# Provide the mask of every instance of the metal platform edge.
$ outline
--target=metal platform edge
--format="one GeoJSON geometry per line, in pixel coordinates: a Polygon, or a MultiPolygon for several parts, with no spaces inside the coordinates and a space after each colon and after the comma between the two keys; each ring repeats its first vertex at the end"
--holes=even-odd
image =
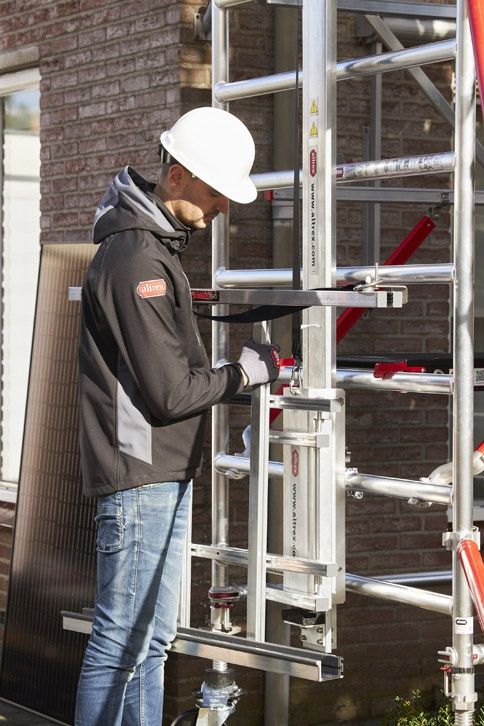
{"type": "MultiPolygon", "coordinates": [[[[179,627],[171,648],[172,652],[213,660],[219,660],[239,666],[277,673],[312,681],[319,682],[343,678],[343,659],[339,656],[306,649],[248,640],[243,638],[192,628],[179,627]]],[[[87,634],[91,632],[92,620],[91,616],[69,611],[62,611],[63,629],[87,634]]]]}

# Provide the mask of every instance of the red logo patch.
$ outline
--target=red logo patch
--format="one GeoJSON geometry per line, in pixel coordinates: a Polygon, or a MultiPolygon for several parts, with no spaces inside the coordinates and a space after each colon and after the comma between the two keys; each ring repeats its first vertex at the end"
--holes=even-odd
{"type": "Polygon", "coordinates": [[[138,283],[136,291],[139,296],[143,298],[147,298],[160,296],[164,296],[166,293],[166,283],[164,279],[156,279],[154,280],[142,281],[138,283]]]}
{"type": "Polygon", "coordinates": [[[292,467],[292,473],[294,477],[297,477],[299,473],[299,455],[297,450],[293,448],[291,458],[292,464],[291,469],[292,467]]]}
{"type": "Polygon", "coordinates": [[[280,367],[280,359],[279,350],[278,346],[273,346],[271,350],[271,355],[275,369],[280,367]]]}

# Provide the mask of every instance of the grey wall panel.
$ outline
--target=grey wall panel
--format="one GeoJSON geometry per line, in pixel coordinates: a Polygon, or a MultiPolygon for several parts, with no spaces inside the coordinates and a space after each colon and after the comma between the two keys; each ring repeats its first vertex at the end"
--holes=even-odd
{"type": "Polygon", "coordinates": [[[44,246],[42,252],[29,388],[5,634],[0,681],[0,696],[68,723],[72,722],[76,683],[86,641],[84,636],[62,630],[60,611],[64,609],[77,611],[93,602],[95,578],[95,556],[93,514],[94,503],[82,497],[78,454],[77,355],[79,304],[67,301],[68,287],[80,284],[94,249],[92,245],[60,245],[44,246]]]}

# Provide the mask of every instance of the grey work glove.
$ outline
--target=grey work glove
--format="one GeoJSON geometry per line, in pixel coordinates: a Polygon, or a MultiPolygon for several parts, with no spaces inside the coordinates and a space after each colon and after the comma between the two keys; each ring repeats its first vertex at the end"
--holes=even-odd
{"type": "Polygon", "coordinates": [[[248,385],[253,386],[270,382],[276,380],[279,374],[279,368],[280,358],[279,353],[280,349],[278,345],[258,343],[252,339],[248,339],[243,346],[238,363],[246,377],[248,381],[248,385]]]}

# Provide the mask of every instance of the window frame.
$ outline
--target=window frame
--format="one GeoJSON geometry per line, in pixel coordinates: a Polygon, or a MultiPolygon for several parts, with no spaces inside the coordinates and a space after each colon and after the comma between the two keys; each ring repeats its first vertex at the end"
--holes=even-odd
{"type": "MultiPolygon", "coordinates": [[[[8,71],[0,74],[0,99],[13,93],[29,90],[40,90],[40,82],[41,78],[39,68],[35,67],[14,71],[8,71]]],[[[4,147],[3,143],[4,131],[3,104],[0,104],[0,137],[1,141],[0,146],[0,260],[3,255],[4,231],[3,206],[4,172],[4,147]]],[[[13,482],[4,481],[0,479],[0,502],[15,503],[17,499],[18,484],[13,482]]],[[[0,295],[0,321],[3,317],[2,301],[0,295]]]]}

